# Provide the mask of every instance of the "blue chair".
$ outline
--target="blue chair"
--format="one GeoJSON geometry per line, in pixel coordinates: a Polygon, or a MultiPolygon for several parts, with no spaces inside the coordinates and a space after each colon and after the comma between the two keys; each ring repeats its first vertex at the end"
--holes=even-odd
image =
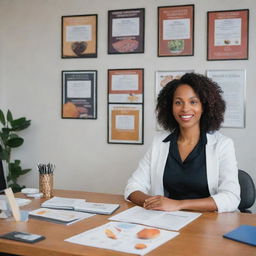
{"type": "Polygon", "coordinates": [[[238,172],[238,177],[241,190],[240,197],[241,197],[241,201],[238,207],[238,209],[242,212],[252,213],[251,212],[250,210],[247,210],[254,204],[256,195],[255,186],[253,180],[250,175],[246,172],[242,170],[239,169],[238,172]]]}

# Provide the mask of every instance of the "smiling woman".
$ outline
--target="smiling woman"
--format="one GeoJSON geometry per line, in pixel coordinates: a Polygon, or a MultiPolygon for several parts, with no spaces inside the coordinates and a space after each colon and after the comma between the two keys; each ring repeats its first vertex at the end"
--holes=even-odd
{"type": "Polygon", "coordinates": [[[240,188],[238,180],[238,171],[233,143],[231,139],[224,136],[217,131],[222,123],[225,110],[225,105],[220,87],[210,79],[200,74],[188,73],[178,79],[173,80],[164,87],[159,94],[156,109],[158,122],[166,131],[155,136],[152,145],[129,180],[125,190],[125,198],[148,209],[158,210],[173,211],[185,209],[192,210],[227,212],[236,210],[240,201],[240,188]]]}

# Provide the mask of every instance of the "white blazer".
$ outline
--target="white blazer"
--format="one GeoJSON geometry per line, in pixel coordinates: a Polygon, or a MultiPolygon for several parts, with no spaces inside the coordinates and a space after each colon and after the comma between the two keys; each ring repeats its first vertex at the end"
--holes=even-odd
{"type": "MultiPolygon", "coordinates": [[[[218,132],[216,132],[211,134],[207,133],[206,156],[207,178],[209,191],[217,206],[219,212],[228,212],[237,210],[237,208],[240,202],[240,187],[238,179],[238,170],[234,147],[233,141],[227,137],[218,132]]],[[[170,142],[163,142],[163,140],[170,134],[166,132],[161,132],[156,135],[150,148],[140,162],[138,167],[128,181],[125,191],[125,198],[127,199],[130,194],[135,191],[141,191],[150,195],[164,195],[163,180],[163,175],[165,166],[169,151],[170,142]]]]}

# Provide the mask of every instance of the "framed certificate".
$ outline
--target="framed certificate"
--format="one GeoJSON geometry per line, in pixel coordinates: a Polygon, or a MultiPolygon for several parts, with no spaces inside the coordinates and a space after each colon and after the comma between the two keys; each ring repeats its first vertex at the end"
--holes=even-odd
{"type": "Polygon", "coordinates": [[[181,56],[194,56],[194,5],[181,5],[179,6],[168,6],[158,7],[158,57],[181,56]]]}
{"type": "Polygon", "coordinates": [[[143,144],[143,104],[108,104],[108,143],[127,144],[143,144]]]}
{"type": "Polygon", "coordinates": [[[219,84],[223,91],[223,97],[226,103],[226,109],[224,117],[224,121],[221,127],[244,128],[245,126],[245,106],[246,98],[245,94],[246,90],[245,91],[246,79],[246,70],[207,70],[207,76],[219,84]]]}
{"type": "Polygon", "coordinates": [[[178,70],[174,71],[156,71],[156,82],[155,86],[156,92],[155,90],[156,95],[156,99],[161,89],[169,82],[175,79],[179,79],[186,73],[191,73],[195,71],[193,70],[178,70]]]}
{"type": "Polygon", "coordinates": [[[144,69],[108,69],[108,103],[143,103],[144,80],[144,69]]]}
{"type": "Polygon", "coordinates": [[[248,47],[249,9],[244,9],[242,10],[216,11],[211,11],[207,13],[207,60],[239,60],[248,59],[248,47]]]}
{"type": "Polygon", "coordinates": [[[97,57],[97,13],[92,15],[86,15],[66,16],[62,16],[62,58],[88,58],[97,57]]]}
{"type": "Polygon", "coordinates": [[[96,119],[97,117],[97,70],[82,70],[80,71],[62,71],[62,118],[77,119],[96,119]]]}
{"type": "Polygon", "coordinates": [[[115,54],[144,53],[144,26],[145,8],[139,9],[114,10],[108,11],[108,54],[115,54]]]}

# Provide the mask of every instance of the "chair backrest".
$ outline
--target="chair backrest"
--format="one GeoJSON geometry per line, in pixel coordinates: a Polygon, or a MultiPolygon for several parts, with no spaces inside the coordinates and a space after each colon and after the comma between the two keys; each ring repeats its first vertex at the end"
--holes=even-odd
{"type": "Polygon", "coordinates": [[[6,183],[4,173],[2,162],[2,160],[0,160],[0,191],[6,189],[6,183]]]}
{"type": "Polygon", "coordinates": [[[256,195],[255,186],[253,181],[250,175],[246,172],[242,170],[238,170],[238,177],[240,185],[241,190],[240,197],[241,197],[241,201],[238,208],[241,211],[243,211],[249,208],[254,204],[256,195]]]}

